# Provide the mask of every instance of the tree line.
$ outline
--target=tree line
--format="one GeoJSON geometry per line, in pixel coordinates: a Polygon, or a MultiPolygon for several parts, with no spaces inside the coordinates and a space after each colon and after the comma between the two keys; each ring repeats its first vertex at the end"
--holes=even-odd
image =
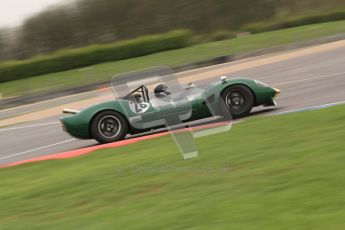
{"type": "Polygon", "coordinates": [[[40,13],[29,18],[18,28],[0,29],[0,60],[17,59],[25,59],[35,55],[47,53],[61,49],[80,47],[92,44],[107,43],[117,40],[127,39],[149,34],[160,33],[177,29],[188,29],[197,34],[206,34],[221,30],[239,30],[244,24],[267,20],[281,14],[287,14],[302,13],[306,11],[333,8],[344,5],[343,0],[263,0],[96,0],[77,0],[71,3],[46,9],[40,13]]]}

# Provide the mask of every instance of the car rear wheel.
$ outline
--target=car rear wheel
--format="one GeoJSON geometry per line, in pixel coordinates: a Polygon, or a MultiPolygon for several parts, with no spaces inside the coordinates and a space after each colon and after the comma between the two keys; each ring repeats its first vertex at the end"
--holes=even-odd
{"type": "Polygon", "coordinates": [[[255,100],[254,96],[252,92],[248,87],[241,85],[234,85],[236,86],[231,86],[226,89],[222,94],[222,97],[225,103],[227,108],[230,112],[233,118],[238,118],[246,116],[250,113],[254,105],[254,100],[255,100]]]}
{"type": "Polygon", "coordinates": [[[92,122],[91,127],[91,131],[92,137],[100,143],[109,143],[119,141],[124,139],[128,132],[128,125],[126,121],[123,117],[123,116],[118,113],[114,111],[105,111],[96,115],[92,122]]]}

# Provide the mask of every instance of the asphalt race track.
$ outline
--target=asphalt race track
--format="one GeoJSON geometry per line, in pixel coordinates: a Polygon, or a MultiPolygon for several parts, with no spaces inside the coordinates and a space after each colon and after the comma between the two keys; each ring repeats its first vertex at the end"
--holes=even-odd
{"type": "MultiPolygon", "coordinates": [[[[294,57],[285,60],[268,63],[229,73],[228,76],[233,77],[238,76],[251,78],[259,80],[281,89],[282,93],[277,100],[278,104],[277,109],[267,108],[259,108],[254,110],[254,114],[267,114],[292,110],[331,103],[345,101],[345,45],[338,48],[294,57]]],[[[58,116],[56,116],[33,122],[23,123],[5,128],[0,129],[0,165],[21,160],[29,159],[40,156],[50,154],[91,146],[97,144],[95,141],[83,141],[74,139],[62,131],[61,126],[58,120],[58,116]]],[[[207,69],[215,71],[225,67],[229,69],[238,63],[230,63],[225,65],[215,66],[207,69]]],[[[219,76],[202,80],[201,83],[194,81],[198,84],[206,84],[220,78],[219,76]]],[[[251,60],[243,60],[241,63],[249,62],[251,60]]],[[[202,74],[204,70],[198,70],[199,74],[202,74]]],[[[259,57],[258,60],[265,57],[259,57]]]]}

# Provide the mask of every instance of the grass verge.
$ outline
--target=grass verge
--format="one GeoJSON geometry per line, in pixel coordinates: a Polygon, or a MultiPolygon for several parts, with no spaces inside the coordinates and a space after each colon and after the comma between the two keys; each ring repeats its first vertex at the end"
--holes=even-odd
{"type": "Polygon", "coordinates": [[[85,156],[72,159],[31,164],[0,170],[0,225],[2,229],[62,229],[112,229],[287,229],[344,229],[345,207],[345,185],[343,181],[345,156],[345,137],[345,106],[340,106],[322,110],[272,117],[254,118],[236,125],[229,132],[195,140],[200,156],[196,159],[183,161],[169,136],[116,149],[104,150],[85,156]]]}
{"type": "Polygon", "coordinates": [[[176,66],[188,63],[205,60],[216,57],[244,52],[286,44],[314,39],[330,35],[345,33],[345,21],[333,22],[309,25],[276,31],[263,33],[222,41],[207,43],[193,46],[186,48],[158,53],[136,58],[113,62],[103,63],[85,68],[33,77],[28,79],[18,80],[0,84],[0,91],[4,97],[36,93],[48,92],[90,84],[103,81],[110,80],[114,75],[158,65],[176,66]]]}

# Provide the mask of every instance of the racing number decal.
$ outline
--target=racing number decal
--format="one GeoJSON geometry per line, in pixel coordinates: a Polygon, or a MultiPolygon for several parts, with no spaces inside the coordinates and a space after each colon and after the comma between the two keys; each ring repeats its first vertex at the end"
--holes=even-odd
{"type": "Polygon", "coordinates": [[[146,112],[149,108],[149,103],[143,102],[138,103],[136,102],[131,101],[130,103],[129,101],[129,107],[132,112],[137,114],[141,114],[146,112]]]}

